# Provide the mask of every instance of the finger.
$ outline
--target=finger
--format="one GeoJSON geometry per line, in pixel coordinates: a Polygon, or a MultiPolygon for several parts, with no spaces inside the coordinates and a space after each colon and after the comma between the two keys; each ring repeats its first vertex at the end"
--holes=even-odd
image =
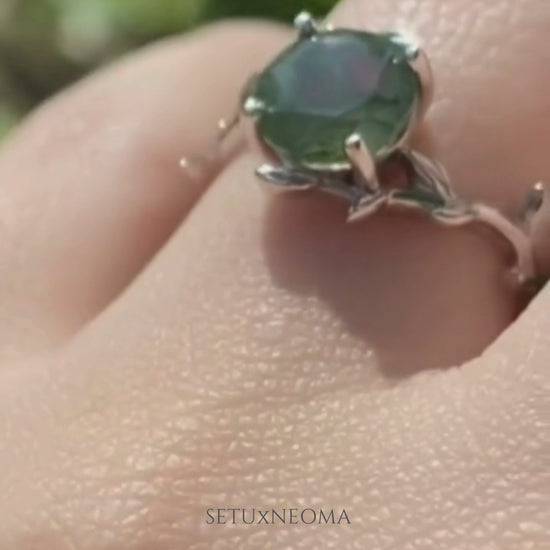
{"type": "Polygon", "coordinates": [[[77,85],[34,113],[4,149],[0,163],[0,255],[3,267],[0,278],[0,346],[6,353],[21,346],[31,352],[65,339],[110,302],[156,252],[197,199],[212,175],[205,175],[203,181],[187,182],[177,163],[182,154],[193,156],[209,153],[214,143],[217,118],[233,114],[238,91],[252,66],[261,64],[286,34],[281,28],[266,24],[236,23],[207,29],[185,39],[178,38],[150,48],[77,85]],[[220,51],[225,61],[220,63],[220,51]]]}

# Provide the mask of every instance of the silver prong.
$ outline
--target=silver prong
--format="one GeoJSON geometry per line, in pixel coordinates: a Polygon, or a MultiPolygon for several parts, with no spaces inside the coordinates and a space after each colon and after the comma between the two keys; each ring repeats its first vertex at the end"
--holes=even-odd
{"type": "Polygon", "coordinates": [[[306,11],[303,11],[297,15],[294,21],[294,26],[299,32],[300,38],[309,38],[317,34],[319,30],[317,23],[310,13],[306,11]]]}
{"type": "Polygon", "coordinates": [[[364,186],[369,192],[373,193],[377,192],[380,188],[376,171],[376,166],[375,161],[368,149],[362,138],[358,133],[354,133],[347,138],[345,145],[346,152],[351,163],[358,172],[360,176],[360,184],[364,186]]]}
{"type": "Polygon", "coordinates": [[[393,43],[398,45],[404,52],[407,59],[412,60],[416,58],[420,50],[418,43],[415,39],[402,33],[391,33],[390,36],[393,43]]]}
{"type": "Polygon", "coordinates": [[[425,52],[414,38],[401,33],[391,33],[391,40],[403,50],[405,58],[410,66],[416,73],[420,81],[422,94],[418,116],[419,120],[425,113],[432,102],[434,91],[433,75],[429,60],[425,52]]]}
{"type": "Polygon", "coordinates": [[[434,85],[433,72],[427,55],[423,49],[419,48],[414,56],[410,57],[408,62],[412,69],[416,72],[421,84],[421,100],[418,112],[418,119],[420,120],[424,115],[433,101],[434,93],[434,85]]]}
{"type": "Polygon", "coordinates": [[[264,103],[256,98],[252,96],[245,99],[243,105],[243,112],[248,116],[255,116],[261,113],[264,107],[264,103]]]}

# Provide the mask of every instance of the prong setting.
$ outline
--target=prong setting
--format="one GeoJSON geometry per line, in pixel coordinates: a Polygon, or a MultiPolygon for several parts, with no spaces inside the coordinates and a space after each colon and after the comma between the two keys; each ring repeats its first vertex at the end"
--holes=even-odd
{"type": "Polygon", "coordinates": [[[411,37],[406,35],[402,33],[391,33],[391,39],[393,43],[401,47],[405,53],[406,58],[409,60],[414,60],[418,56],[420,49],[418,42],[411,37]]]}
{"type": "Polygon", "coordinates": [[[427,55],[415,39],[402,33],[393,33],[390,35],[393,43],[401,47],[405,53],[405,57],[409,65],[418,76],[421,86],[421,91],[422,95],[417,120],[422,118],[431,104],[433,99],[434,91],[433,72],[427,55]]]}
{"type": "Polygon", "coordinates": [[[294,21],[294,27],[298,30],[300,38],[310,38],[314,36],[319,33],[319,28],[317,23],[310,13],[306,11],[303,11],[297,15],[294,21]]]}
{"type": "Polygon", "coordinates": [[[249,96],[244,100],[242,108],[244,113],[248,116],[256,116],[260,114],[265,107],[262,101],[252,96],[249,96]]]}
{"type": "Polygon", "coordinates": [[[433,101],[434,93],[434,84],[432,68],[427,55],[423,49],[419,48],[415,56],[408,59],[409,64],[418,76],[421,86],[421,101],[419,106],[417,120],[422,119],[433,101]]]}
{"type": "Polygon", "coordinates": [[[375,160],[369,151],[362,137],[357,133],[352,133],[347,139],[345,143],[346,152],[350,161],[360,176],[358,183],[366,188],[366,190],[372,193],[376,192],[381,188],[378,180],[375,160]]]}

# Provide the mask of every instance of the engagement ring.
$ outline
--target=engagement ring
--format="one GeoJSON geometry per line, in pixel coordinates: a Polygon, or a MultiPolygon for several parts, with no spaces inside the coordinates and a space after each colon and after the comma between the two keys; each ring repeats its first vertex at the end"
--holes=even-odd
{"type": "Polygon", "coordinates": [[[456,195],[442,166],[408,146],[409,136],[430,105],[433,92],[432,72],[425,52],[411,39],[399,33],[375,33],[320,25],[304,11],[295,18],[298,38],[260,73],[253,75],[243,90],[238,114],[232,122],[220,121],[220,128],[225,135],[240,122],[244,123],[249,142],[262,152],[267,162],[256,169],[258,176],[277,188],[287,190],[318,190],[342,197],[349,205],[349,221],[370,216],[383,207],[420,209],[441,224],[456,226],[478,222],[491,228],[511,245],[515,258],[514,274],[520,283],[533,282],[537,276],[529,232],[529,220],[542,204],[545,191],[539,183],[529,195],[521,221],[511,221],[496,209],[483,204],[464,201],[456,195]]]}

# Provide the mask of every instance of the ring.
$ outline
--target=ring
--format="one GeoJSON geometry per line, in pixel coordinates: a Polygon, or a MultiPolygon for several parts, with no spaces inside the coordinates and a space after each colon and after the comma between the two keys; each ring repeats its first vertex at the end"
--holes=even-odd
{"type": "Polygon", "coordinates": [[[348,220],[353,221],[371,215],[383,207],[392,207],[422,210],[441,225],[458,226],[478,222],[492,229],[510,245],[515,256],[514,275],[522,285],[536,279],[536,271],[529,231],[529,220],[540,209],[544,195],[542,184],[537,184],[528,197],[524,214],[517,222],[511,221],[496,209],[483,204],[464,201],[456,195],[443,166],[407,146],[411,133],[429,107],[433,93],[432,71],[427,56],[414,40],[396,32],[380,33],[344,29],[318,24],[308,12],[302,12],[296,18],[297,39],[281,53],[261,72],[252,76],[243,89],[238,112],[230,124],[223,120],[219,124],[223,138],[242,120],[248,141],[270,161],[257,168],[258,177],[276,187],[285,190],[303,190],[316,189],[345,199],[349,205],[348,220]]]}

